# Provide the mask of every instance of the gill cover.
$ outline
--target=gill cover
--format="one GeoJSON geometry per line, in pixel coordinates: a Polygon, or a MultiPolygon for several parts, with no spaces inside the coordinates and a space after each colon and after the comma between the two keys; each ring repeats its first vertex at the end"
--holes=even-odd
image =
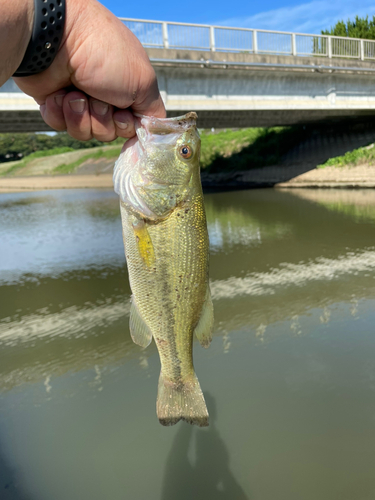
{"type": "Polygon", "coordinates": [[[113,174],[114,190],[128,209],[143,219],[155,220],[165,217],[180,203],[184,201],[188,194],[189,183],[194,169],[199,167],[199,149],[200,141],[196,126],[196,114],[191,112],[181,117],[162,119],[144,116],[137,116],[135,120],[137,137],[128,141],[125,145],[115,165],[113,174]]]}

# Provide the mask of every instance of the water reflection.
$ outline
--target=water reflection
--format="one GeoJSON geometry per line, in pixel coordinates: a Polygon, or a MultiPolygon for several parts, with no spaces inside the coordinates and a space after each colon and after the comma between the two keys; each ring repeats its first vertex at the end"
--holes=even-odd
{"type": "Polygon", "coordinates": [[[0,239],[2,247],[0,266],[0,283],[19,282],[25,279],[25,274],[55,276],[72,269],[95,267],[108,263],[119,266],[124,260],[121,250],[122,241],[120,221],[118,217],[118,201],[112,192],[103,191],[89,192],[80,189],[75,193],[65,191],[48,192],[43,196],[37,193],[0,194],[0,239]]]}
{"type": "MultiPolygon", "coordinates": [[[[64,303],[63,290],[55,293],[55,299],[62,307],[51,305],[11,314],[9,309],[3,311],[9,314],[0,320],[0,385],[3,389],[24,383],[43,379],[47,376],[56,377],[68,371],[89,368],[94,362],[101,366],[111,362],[120,362],[126,357],[130,360],[138,355],[138,348],[132,343],[129,335],[128,318],[130,307],[130,294],[125,273],[121,277],[126,292],[103,301],[98,297],[89,299],[81,293],[92,293],[92,287],[102,294],[105,284],[110,296],[116,288],[115,284],[120,279],[117,273],[108,273],[103,277],[90,279],[82,290],[76,289],[77,295],[76,304],[64,303]]],[[[297,318],[312,309],[321,309],[320,318],[321,323],[328,323],[331,316],[330,305],[345,301],[351,304],[352,315],[358,318],[362,314],[359,307],[361,299],[374,297],[375,251],[366,250],[356,255],[351,253],[332,259],[322,259],[304,264],[285,264],[264,273],[251,273],[244,277],[231,277],[219,280],[212,279],[211,285],[216,315],[215,335],[223,335],[224,352],[228,352],[232,345],[228,332],[235,330],[254,330],[257,338],[263,338],[268,324],[292,318],[291,333],[300,333],[297,318]]],[[[31,292],[26,290],[21,294],[18,287],[9,287],[4,298],[3,306],[12,301],[12,293],[16,304],[25,297],[31,292]]],[[[41,281],[36,288],[41,296],[50,298],[59,282],[41,281]]],[[[154,352],[152,347],[142,354],[142,365],[147,367],[147,358],[154,352]]],[[[73,287],[76,281],[72,279],[66,283],[73,287]]]]}
{"type": "Polygon", "coordinates": [[[249,249],[256,246],[260,246],[264,240],[276,240],[285,237],[291,230],[290,226],[287,222],[283,223],[279,223],[271,221],[266,225],[260,225],[255,215],[249,210],[247,206],[229,207],[225,206],[221,207],[214,202],[215,198],[207,195],[205,203],[210,241],[210,249],[211,253],[221,252],[227,249],[234,248],[240,245],[245,246],[249,249]]]}
{"type": "MultiPolygon", "coordinates": [[[[76,371],[134,358],[139,355],[138,349],[130,340],[128,326],[130,291],[123,253],[117,198],[110,192],[64,192],[3,195],[0,199],[2,248],[0,296],[0,388],[7,389],[28,382],[51,379],[69,371],[76,371]],[[31,262],[37,273],[23,272],[31,262]],[[42,244],[35,246],[34,234],[41,238],[42,244]],[[60,245],[61,235],[72,245],[60,245]],[[28,256],[25,262],[19,257],[26,252],[28,256]]],[[[290,335],[302,333],[297,319],[313,309],[319,309],[320,324],[328,324],[334,314],[329,307],[339,302],[349,302],[353,317],[359,318],[361,314],[361,300],[374,297],[375,252],[372,225],[349,220],[331,209],[332,202],[349,205],[357,203],[356,217],[362,207],[367,215],[375,204],[375,196],[367,191],[294,190],[289,193],[262,190],[232,194],[208,195],[206,202],[210,235],[214,250],[211,256],[211,286],[215,309],[216,322],[215,335],[223,337],[223,352],[228,354],[234,342],[232,331],[247,330],[250,336],[264,342],[267,327],[285,319],[291,322],[290,335]]],[[[148,358],[154,351],[152,347],[141,354],[140,366],[147,368],[148,358]]]]}
{"type": "Polygon", "coordinates": [[[208,429],[198,429],[183,423],[181,424],[173,442],[166,464],[166,469],[164,477],[162,500],[180,500],[196,498],[239,500],[244,500],[248,498],[234,476],[230,468],[229,452],[215,425],[216,419],[216,407],[215,400],[211,394],[205,392],[205,397],[210,416],[210,425],[208,429]],[[192,451],[194,460],[189,459],[192,451]]]}
{"type": "Polygon", "coordinates": [[[347,215],[355,219],[362,219],[375,220],[375,193],[374,189],[351,190],[345,189],[295,189],[290,193],[304,200],[308,200],[323,206],[332,211],[338,212],[342,214],[347,215]]]}
{"type": "Polygon", "coordinates": [[[214,398],[207,396],[212,425],[206,431],[183,424],[169,430],[160,427],[155,416],[155,400],[159,363],[154,344],[143,350],[131,342],[128,325],[130,291],[124,257],[117,197],[109,191],[87,191],[8,194],[0,196],[0,440],[7,445],[1,450],[0,477],[11,477],[3,485],[15,483],[34,500],[65,500],[78,491],[81,500],[123,499],[125,491],[129,498],[183,498],[200,497],[274,500],[282,490],[288,500],[342,498],[344,487],[353,492],[356,484],[366,483],[361,491],[370,492],[374,457],[375,407],[374,323],[375,285],[374,194],[369,191],[289,191],[260,190],[206,195],[208,222],[212,246],[210,272],[215,311],[215,335],[209,351],[194,345],[195,362],[200,382],[214,394],[221,412],[216,412],[214,398]]]}

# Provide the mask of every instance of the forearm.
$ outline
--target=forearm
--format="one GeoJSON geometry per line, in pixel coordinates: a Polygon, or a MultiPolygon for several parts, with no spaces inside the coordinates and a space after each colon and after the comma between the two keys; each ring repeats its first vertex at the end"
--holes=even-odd
{"type": "Polygon", "coordinates": [[[0,0],[0,86],[4,84],[12,75],[17,69],[23,58],[30,39],[32,30],[34,13],[34,4],[33,0],[0,0]]]}

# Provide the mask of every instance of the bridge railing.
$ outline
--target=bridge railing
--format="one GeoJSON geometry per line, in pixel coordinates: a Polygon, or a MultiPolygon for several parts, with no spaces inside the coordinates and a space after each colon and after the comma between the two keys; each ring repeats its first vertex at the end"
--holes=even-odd
{"type": "Polygon", "coordinates": [[[126,18],[120,18],[123,22],[138,38],[145,47],[198,50],[205,50],[223,52],[234,52],[260,54],[289,55],[298,56],[317,56],[330,58],[339,57],[351,58],[363,60],[375,60],[375,41],[342,37],[287,32],[216,26],[170,22],[154,21],[126,18]]]}

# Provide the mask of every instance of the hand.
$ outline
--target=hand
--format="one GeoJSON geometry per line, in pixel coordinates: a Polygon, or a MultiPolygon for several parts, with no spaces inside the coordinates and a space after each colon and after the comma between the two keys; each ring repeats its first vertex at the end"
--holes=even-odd
{"type": "Polygon", "coordinates": [[[40,111],[45,122],[54,129],[60,131],[66,130],[73,137],[80,140],[88,140],[93,137],[101,141],[112,141],[118,136],[128,138],[135,135],[133,112],[160,117],[166,117],[165,109],[158,89],[156,76],[145,51],[139,41],[123,23],[96,0],[66,0],[66,19],[64,36],[59,50],[51,66],[40,74],[27,77],[15,78],[17,85],[27,94],[32,96],[40,106],[40,111]]]}

